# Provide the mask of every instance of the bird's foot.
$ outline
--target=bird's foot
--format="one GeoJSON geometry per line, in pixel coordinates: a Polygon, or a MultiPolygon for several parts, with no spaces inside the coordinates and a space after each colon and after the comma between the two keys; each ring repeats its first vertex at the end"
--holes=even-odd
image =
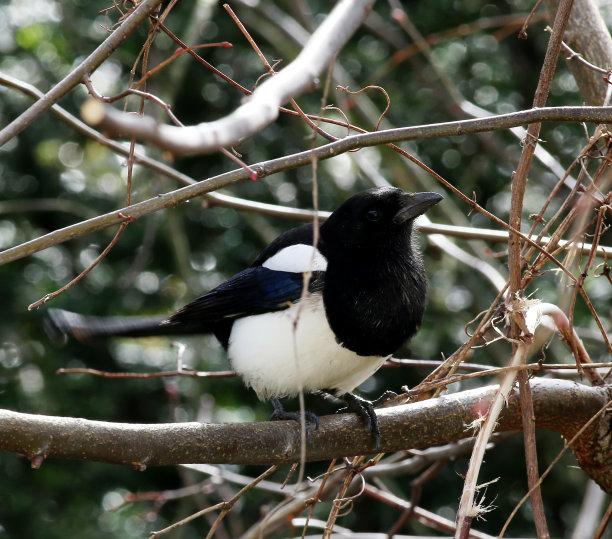
{"type": "MultiPolygon", "coordinates": [[[[289,412],[285,410],[278,398],[274,397],[271,401],[274,407],[274,410],[270,417],[270,420],[293,420],[301,424],[301,412],[289,412]]],[[[311,438],[312,432],[310,424],[313,423],[316,431],[319,427],[319,418],[315,413],[308,411],[304,411],[306,437],[309,442],[311,438]]]]}
{"type": "Polygon", "coordinates": [[[339,398],[347,402],[347,406],[337,411],[336,413],[347,413],[354,412],[361,418],[365,426],[366,431],[371,433],[376,445],[376,450],[379,451],[381,447],[381,440],[379,426],[377,416],[374,408],[382,404],[391,398],[398,395],[392,391],[385,391],[381,396],[373,401],[368,400],[351,393],[342,394],[339,398]]]}
{"type": "Polygon", "coordinates": [[[372,401],[372,405],[376,408],[380,406],[389,400],[398,396],[398,394],[393,391],[389,390],[386,390],[383,394],[376,399],[372,401]]]}

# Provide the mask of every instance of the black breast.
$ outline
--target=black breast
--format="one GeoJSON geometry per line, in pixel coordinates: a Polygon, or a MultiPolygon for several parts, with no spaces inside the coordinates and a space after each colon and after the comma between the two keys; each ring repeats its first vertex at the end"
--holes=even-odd
{"type": "Polygon", "coordinates": [[[387,250],[383,258],[362,260],[346,257],[341,260],[328,260],[324,292],[325,307],[328,321],[338,340],[342,345],[360,355],[388,355],[393,353],[419,330],[424,313],[427,282],[420,255],[410,252],[410,256],[406,256],[406,252],[394,253],[387,250]]]}

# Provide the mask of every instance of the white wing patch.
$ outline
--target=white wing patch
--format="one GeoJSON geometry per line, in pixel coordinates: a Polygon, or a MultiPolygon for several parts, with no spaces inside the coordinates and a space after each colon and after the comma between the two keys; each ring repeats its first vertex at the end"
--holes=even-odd
{"type": "Polygon", "coordinates": [[[263,263],[262,266],[272,270],[299,273],[310,271],[325,271],[327,267],[327,261],[320,251],[311,245],[301,244],[295,244],[282,249],[263,263]]]}

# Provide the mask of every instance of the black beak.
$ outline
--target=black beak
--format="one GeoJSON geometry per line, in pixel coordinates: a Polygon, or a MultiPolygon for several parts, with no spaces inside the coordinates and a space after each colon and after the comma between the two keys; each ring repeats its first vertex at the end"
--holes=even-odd
{"type": "Polygon", "coordinates": [[[441,201],[444,197],[438,193],[430,192],[423,192],[419,193],[407,193],[403,195],[403,203],[402,208],[398,211],[393,219],[394,223],[401,223],[414,218],[424,213],[430,208],[441,201]]]}

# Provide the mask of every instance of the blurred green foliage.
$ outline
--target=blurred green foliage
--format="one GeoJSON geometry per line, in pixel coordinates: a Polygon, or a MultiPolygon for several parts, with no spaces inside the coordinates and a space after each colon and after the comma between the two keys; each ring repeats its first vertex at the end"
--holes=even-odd
{"type": "MultiPolygon", "coordinates": [[[[177,353],[166,340],[117,341],[91,348],[71,342],[59,347],[42,330],[46,307],[29,313],[26,306],[62,285],[88,265],[111,240],[114,230],[107,230],[53,247],[0,268],[0,391],[2,407],[27,412],[130,422],[264,420],[271,411],[237,380],[107,380],[84,375],[56,376],[56,368],[82,366],[113,371],[173,370],[177,353]]],[[[88,277],[52,302],[53,306],[96,315],[169,313],[249,264],[266,244],[293,222],[219,207],[206,208],[199,199],[131,223],[115,248],[88,277]]],[[[198,509],[201,496],[168,503],[156,515],[152,502],[135,503],[111,512],[125,493],[169,490],[204,478],[168,467],[143,471],[86,462],[48,461],[35,472],[21,456],[1,454],[0,536],[37,538],[72,537],[142,537],[198,509]]],[[[126,159],[84,138],[48,112],[0,150],[0,248],[6,248],[83,219],[124,206],[125,201],[126,159]]],[[[495,114],[530,107],[547,40],[543,20],[531,25],[527,41],[495,24],[460,34],[461,25],[526,13],[533,7],[527,0],[405,2],[413,25],[430,40],[436,65],[466,100],[495,114]]],[[[385,97],[375,89],[353,98],[333,89],[337,83],[355,90],[370,83],[384,87],[392,104],[383,126],[406,126],[465,118],[430,64],[418,53],[397,64],[393,56],[413,43],[391,20],[389,4],[379,2],[370,23],[360,29],[338,57],[341,78],[331,83],[329,102],[344,109],[353,124],[372,130],[385,106],[385,97]]],[[[8,0],[0,5],[0,70],[46,91],[106,37],[105,27],[116,23],[117,12],[98,13],[113,4],[78,0],[8,0]]],[[[504,131],[476,136],[437,139],[401,145],[502,219],[508,216],[511,175],[521,151],[519,140],[504,131]]],[[[421,333],[397,356],[432,359],[450,355],[465,339],[464,326],[491,303],[497,292],[480,273],[430,246],[424,250],[431,282],[428,311],[421,333]]],[[[229,40],[234,48],[201,49],[202,56],[242,85],[250,89],[265,70],[228,15],[215,2],[179,1],[165,25],[190,44],[229,40]]],[[[372,185],[375,173],[405,190],[445,190],[386,147],[343,155],[318,165],[319,205],[329,211],[352,193],[372,185]]],[[[220,118],[239,105],[243,95],[185,55],[149,81],[147,89],[170,104],[174,113],[187,125],[220,118]]],[[[280,69],[296,56],[302,34],[290,28],[315,28],[330,7],[327,1],[306,2],[237,3],[233,6],[269,60],[281,59],[280,69]]],[[[526,489],[521,439],[515,438],[488,453],[482,481],[501,478],[486,495],[497,508],[475,527],[494,535],[526,489]]],[[[543,486],[552,536],[565,536],[572,530],[586,479],[567,455],[543,486]]],[[[225,191],[249,199],[297,207],[312,207],[312,170],[302,168],[229,188],[225,191]]],[[[310,148],[311,135],[300,120],[282,114],[278,121],[237,148],[246,164],[258,162],[310,148]]],[[[422,506],[453,520],[468,457],[455,461],[423,488],[422,506]]],[[[147,32],[143,26],[92,77],[93,87],[106,96],[128,87],[130,71],[147,32]]],[[[585,141],[581,125],[551,124],[542,128],[545,146],[563,168],[570,164],[585,141]]],[[[363,497],[337,524],[361,531],[387,531],[399,513],[363,497]]],[[[259,519],[261,509],[279,498],[251,491],[234,509],[218,537],[235,537],[259,519]]],[[[183,362],[200,370],[228,369],[224,351],[210,338],[189,339],[183,362]]],[[[367,396],[419,382],[428,372],[423,369],[393,369],[379,372],[360,389],[367,396]]],[[[219,154],[176,159],[175,168],[199,180],[236,168],[234,163],[219,154]]],[[[491,227],[487,219],[450,197],[429,214],[435,222],[491,227]]],[[[531,171],[525,213],[537,212],[557,179],[536,161],[531,171]]],[[[134,202],[177,187],[172,181],[137,164],[133,181],[134,202]]],[[[581,104],[574,81],[560,61],[549,104],[581,104]]],[[[0,125],[6,125],[32,101],[12,88],[0,87],[0,125]]],[[[609,289],[603,281],[586,281],[592,301],[604,320],[610,315],[609,289]]],[[[474,361],[503,366],[510,351],[502,342],[475,353],[474,361]]],[[[538,449],[544,468],[563,446],[556,435],[538,433],[538,449]]],[[[563,291],[557,274],[537,279],[538,296],[554,302],[563,291]]],[[[169,57],[177,46],[161,33],[150,52],[150,67],[169,57]]],[[[528,536],[534,533],[528,508],[515,517],[509,536],[528,536]]],[[[61,105],[76,115],[87,94],[81,86],[61,100],[61,105]]],[[[545,356],[554,361],[572,361],[563,345],[553,338],[545,356]]],[[[174,536],[199,537],[209,529],[205,519],[198,519],[174,536]]],[[[298,98],[306,112],[319,112],[321,90],[298,98]]],[[[409,499],[409,478],[399,477],[388,481],[390,489],[409,499]]],[[[579,301],[576,324],[592,331],[595,323],[579,301]]],[[[504,273],[505,258],[495,258],[480,245],[480,255],[504,273]]],[[[588,343],[594,360],[607,358],[605,348],[596,341],[588,343]]],[[[220,488],[202,496],[212,505],[231,491],[220,488]]],[[[333,412],[333,405],[308,398],[310,409],[333,412]]],[[[402,533],[432,533],[410,521],[402,533]]],[[[161,108],[147,103],[146,112],[167,121],[161,108]]],[[[324,463],[308,465],[307,474],[315,476],[328,466],[324,463]]],[[[320,504],[314,514],[325,521],[330,504],[320,504]]],[[[146,152],[161,159],[161,151],[147,146],[146,152]]],[[[330,132],[342,137],[344,129],[329,127],[330,132]]],[[[242,470],[258,475],[259,468],[242,470]]]]}

